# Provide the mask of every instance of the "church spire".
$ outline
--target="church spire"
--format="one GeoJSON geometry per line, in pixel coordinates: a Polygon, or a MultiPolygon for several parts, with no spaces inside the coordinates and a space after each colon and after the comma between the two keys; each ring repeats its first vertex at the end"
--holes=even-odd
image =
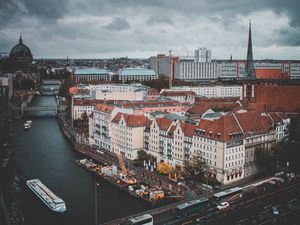
{"type": "Polygon", "coordinates": [[[19,44],[22,44],[23,42],[21,34],[20,33],[19,44]]]}
{"type": "Polygon", "coordinates": [[[255,79],[256,77],[254,69],[253,56],[252,46],[252,42],[251,25],[251,20],[249,23],[249,29],[248,46],[247,54],[246,67],[246,78],[255,79]]]}

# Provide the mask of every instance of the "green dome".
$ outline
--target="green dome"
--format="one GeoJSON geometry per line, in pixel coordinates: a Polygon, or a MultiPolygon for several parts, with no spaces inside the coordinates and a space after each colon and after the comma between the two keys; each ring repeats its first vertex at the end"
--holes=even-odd
{"type": "Polygon", "coordinates": [[[27,46],[23,44],[22,38],[20,35],[19,43],[12,48],[9,57],[10,59],[15,61],[24,60],[32,61],[33,58],[30,50],[27,46]]]}

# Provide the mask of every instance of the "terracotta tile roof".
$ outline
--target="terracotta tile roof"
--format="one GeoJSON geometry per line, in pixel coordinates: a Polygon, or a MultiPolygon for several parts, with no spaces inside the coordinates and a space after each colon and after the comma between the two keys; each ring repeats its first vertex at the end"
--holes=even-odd
{"type": "Polygon", "coordinates": [[[284,113],[273,112],[269,112],[268,115],[271,117],[272,121],[276,122],[280,122],[285,119],[288,119],[289,118],[288,115],[287,115],[284,113]]]}
{"type": "Polygon", "coordinates": [[[277,115],[283,119],[288,119],[291,117],[287,114],[282,112],[275,112],[277,115]]]}
{"type": "Polygon", "coordinates": [[[288,75],[284,73],[283,73],[281,69],[255,69],[255,72],[257,79],[289,79],[288,75]]]}
{"type": "Polygon", "coordinates": [[[160,130],[167,131],[173,122],[172,120],[165,118],[158,118],[157,117],[156,122],[160,130]]]}
{"type": "Polygon", "coordinates": [[[300,86],[290,86],[268,85],[270,86],[264,85],[258,85],[256,88],[256,94],[255,92],[256,97],[253,100],[250,106],[250,107],[255,108],[257,103],[258,104],[265,104],[265,108],[267,112],[300,112],[300,86]]]}
{"type": "MultiPolygon", "coordinates": [[[[233,139],[232,134],[239,134],[243,131],[239,127],[237,122],[232,114],[228,114],[218,119],[213,121],[202,119],[197,127],[198,131],[198,135],[200,130],[200,136],[208,137],[212,139],[216,139],[224,141],[229,141],[227,140],[233,139]]],[[[238,135],[235,136],[238,137],[238,135]]]]}
{"type": "Polygon", "coordinates": [[[120,112],[113,118],[112,122],[115,123],[119,123],[119,122],[123,116],[127,126],[132,127],[145,127],[147,125],[148,119],[143,115],[137,115],[121,113],[120,112]]]}
{"type": "Polygon", "coordinates": [[[78,88],[77,86],[74,86],[69,88],[69,93],[70,95],[74,95],[77,94],[78,88]]]}
{"type": "Polygon", "coordinates": [[[95,110],[107,113],[111,113],[115,107],[113,106],[102,104],[97,104],[95,108],[95,110]]]}
{"type": "Polygon", "coordinates": [[[234,103],[240,99],[237,97],[230,97],[218,98],[214,98],[200,97],[196,97],[195,101],[198,103],[216,103],[214,102],[221,103],[234,103]]]}
{"type": "Polygon", "coordinates": [[[264,116],[262,115],[258,112],[252,111],[248,111],[250,112],[242,113],[235,113],[236,116],[244,132],[244,133],[253,134],[259,134],[269,132],[272,128],[272,124],[268,116],[264,116]]]}
{"type": "Polygon", "coordinates": [[[182,122],[180,122],[180,126],[185,136],[190,137],[192,137],[194,133],[195,129],[196,131],[197,126],[195,125],[182,122]]]}
{"type": "Polygon", "coordinates": [[[152,126],[153,120],[148,120],[146,126],[148,128],[150,128],[151,124],[152,126]]]}
{"type": "Polygon", "coordinates": [[[217,140],[226,141],[234,140],[236,139],[240,139],[244,136],[258,134],[266,133],[273,129],[272,124],[269,117],[260,115],[260,113],[253,111],[249,112],[239,113],[230,113],[218,119],[213,121],[202,119],[196,129],[194,133],[197,135],[217,140]]]}
{"type": "Polygon", "coordinates": [[[146,107],[158,107],[175,106],[182,106],[186,105],[177,101],[159,101],[155,100],[157,101],[143,101],[127,102],[123,104],[123,107],[126,108],[141,107],[139,108],[146,107]]]}
{"type": "Polygon", "coordinates": [[[173,124],[173,126],[172,124],[168,131],[168,133],[171,137],[173,135],[175,130],[176,130],[176,125],[173,124]]]}
{"type": "Polygon", "coordinates": [[[159,91],[158,90],[154,88],[150,88],[147,93],[148,96],[154,96],[152,95],[156,96],[159,96],[159,91]]]}
{"type": "Polygon", "coordinates": [[[172,91],[166,90],[162,92],[161,95],[162,96],[170,97],[173,96],[181,96],[194,95],[194,96],[196,95],[195,92],[191,91],[172,91]]]}
{"type": "Polygon", "coordinates": [[[207,111],[207,110],[211,108],[210,106],[206,105],[194,105],[190,108],[189,108],[187,112],[191,114],[197,114],[201,115],[207,111]]]}
{"type": "Polygon", "coordinates": [[[73,104],[75,106],[95,106],[96,104],[100,104],[104,102],[104,100],[89,100],[83,99],[85,100],[81,99],[74,99],[73,104]]]}
{"type": "Polygon", "coordinates": [[[239,101],[239,98],[206,98],[200,97],[202,98],[197,98],[195,104],[190,110],[191,113],[199,114],[197,113],[198,109],[201,113],[202,112],[201,107],[203,107],[203,109],[206,107],[210,108],[217,111],[230,111],[234,109],[235,108],[241,106],[236,102],[239,101]],[[199,108],[199,109],[197,108],[198,106],[199,108]]]}

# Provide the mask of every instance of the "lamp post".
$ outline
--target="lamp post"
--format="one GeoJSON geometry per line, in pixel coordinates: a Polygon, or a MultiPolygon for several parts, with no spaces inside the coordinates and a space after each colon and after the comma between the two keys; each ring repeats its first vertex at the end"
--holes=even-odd
{"type": "Polygon", "coordinates": [[[95,225],[99,224],[98,223],[98,218],[97,215],[98,217],[97,211],[98,213],[98,206],[97,201],[98,203],[97,198],[97,191],[99,184],[100,183],[95,182],[95,200],[94,198],[95,202],[95,225]]]}

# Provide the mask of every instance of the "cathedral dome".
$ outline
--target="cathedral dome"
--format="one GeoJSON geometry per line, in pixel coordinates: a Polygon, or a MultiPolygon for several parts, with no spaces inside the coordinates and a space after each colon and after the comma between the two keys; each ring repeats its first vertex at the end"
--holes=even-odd
{"type": "Polygon", "coordinates": [[[22,37],[20,35],[19,43],[12,48],[11,51],[9,55],[10,60],[17,61],[32,61],[33,58],[31,52],[29,48],[24,44],[23,43],[22,37]]]}

